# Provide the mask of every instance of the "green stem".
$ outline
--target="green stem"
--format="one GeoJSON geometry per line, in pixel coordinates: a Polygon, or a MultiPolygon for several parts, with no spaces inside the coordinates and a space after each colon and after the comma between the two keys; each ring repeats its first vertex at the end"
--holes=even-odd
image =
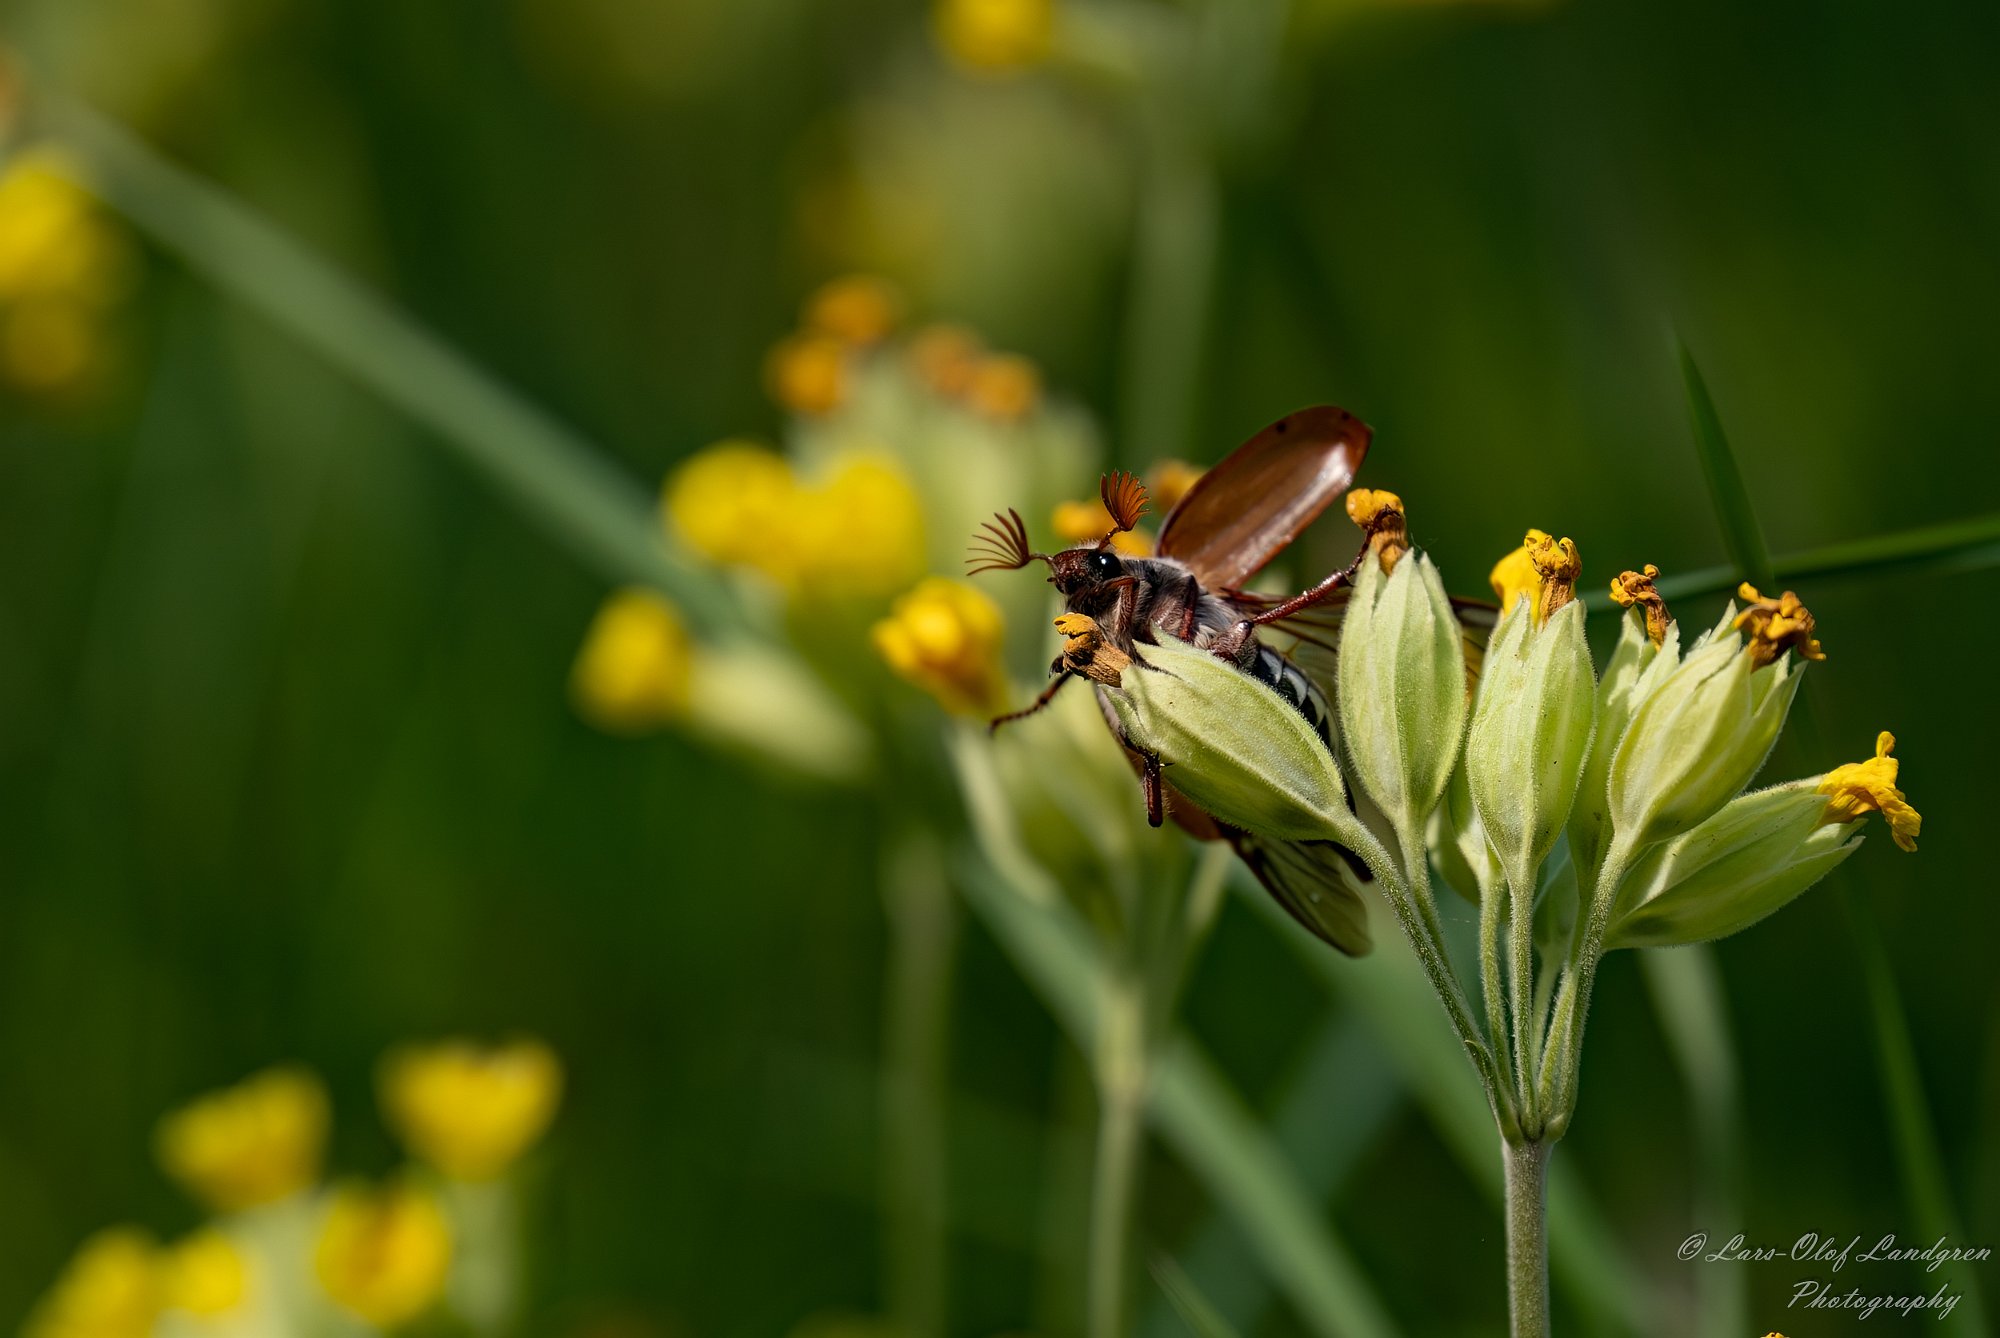
{"type": "Polygon", "coordinates": [[[1514,1069],[1518,1064],[1511,1051],[1511,1043],[1502,991],[1504,975],[1500,945],[1504,887],[1482,889],[1479,920],[1481,989],[1487,1018],[1488,1029],[1502,1069],[1514,1069]]]}
{"type": "Polygon", "coordinates": [[[1511,1338],[1546,1338],[1549,1333],[1549,1305],[1546,1174],[1552,1144],[1538,1140],[1507,1143],[1504,1149],[1507,1265],[1511,1338]]]}
{"type": "Polygon", "coordinates": [[[1589,890],[1587,922],[1570,969],[1561,982],[1536,1086],[1547,1098],[1543,1103],[1544,1135],[1552,1141],[1566,1131],[1576,1100],[1583,1028],[1618,886],[1638,851],[1623,834],[1615,835],[1589,890]]]}
{"type": "Polygon", "coordinates": [[[949,1086],[949,1021],[958,932],[958,912],[937,851],[930,841],[911,837],[892,850],[883,881],[889,931],[884,1029],[882,1149],[882,1191],[887,1225],[885,1296],[899,1332],[913,1338],[937,1338],[946,1331],[948,1310],[948,1158],[946,1109],[949,1086]]]}
{"type": "Polygon", "coordinates": [[[1120,968],[1107,981],[1101,1010],[1096,1062],[1099,1111],[1089,1233],[1088,1325],[1089,1338],[1126,1338],[1131,1287],[1130,1241],[1140,1176],[1147,1063],[1144,990],[1135,972],[1120,968]]]}
{"type": "Polygon", "coordinates": [[[1511,951],[1509,986],[1513,1012],[1514,1068],[1522,1117],[1531,1136],[1540,1135],[1539,1102],[1535,1083],[1538,1042],[1535,1032],[1536,1020],[1532,1015],[1533,977],[1532,933],[1533,921],[1533,881],[1507,876],[1511,951]],[[1525,897],[1521,890],[1524,880],[1527,888],[1525,897]]]}

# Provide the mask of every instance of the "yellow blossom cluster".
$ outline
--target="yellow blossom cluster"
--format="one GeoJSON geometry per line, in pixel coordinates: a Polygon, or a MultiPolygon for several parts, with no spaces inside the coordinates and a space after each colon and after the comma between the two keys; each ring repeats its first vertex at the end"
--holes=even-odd
{"type": "Polygon", "coordinates": [[[935,34],[941,48],[954,63],[966,71],[987,76],[1012,74],[1045,61],[1053,44],[1056,18],[1054,0],[939,0],[933,16],[935,34]]]}
{"type": "Polygon", "coordinates": [[[547,1045],[527,1039],[491,1048],[460,1040],[407,1047],[385,1058],[380,1075],[382,1110],[416,1165],[376,1186],[353,1183],[323,1190],[319,1179],[331,1108],[323,1083],[301,1067],[274,1068],[192,1102],[161,1120],[157,1148],[163,1168],[218,1217],[164,1248],[137,1227],[109,1228],[84,1242],[28,1320],[26,1338],[143,1338],[196,1321],[227,1321],[232,1332],[283,1333],[325,1330],[333,1308],[378,1328],[397,1328],[437,1308],[446,1293],[461,1234],[445,1184],[496,1184],[547,1130],[561,1097],[562,1067],[547,1045]],[[317,1294],[305,1297],[272,1270],[308,1242],[310,1256],[297,1264],[318,1282],[317,1294]]]}
{"type": "Polygon", "coordinates": [[[792,596],[877,599],[905,587],[923,569],[924,529],[921,503],[902,466],[884,454],[848,451],[832,461],[818,479],[803,478],[784,455],[749,442],[727,441],[698,453],[674,472],[664,489],[663,508],[670,529],[688,549],[712,562],[756,571],[792,596]]]}
{"type": "Polygon", "coordinates": [[[128,241],[78,183],[75,171],[52,151],[32,150],[14,156],[0,172],[0,381],[31,393],[58,394],[77,390],[98,374],[106,358],[109,316],[129,285],[133,264],[128,241]]]}
{"type": "Polygon", "coordinates": [[[1004,709],[1006,688],[1000,655],[1004,629],[1000,609],[988,595],[964,581],[930,576],[896,601],[889,616],[875,625],[873,639],[879,653],[895,673],[932,694],[949,710],[968,715],[993,715],[1004,709]]]}

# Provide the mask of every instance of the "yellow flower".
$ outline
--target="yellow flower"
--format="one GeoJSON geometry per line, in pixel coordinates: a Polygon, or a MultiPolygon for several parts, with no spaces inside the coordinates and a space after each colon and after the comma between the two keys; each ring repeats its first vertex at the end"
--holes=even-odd
{"type": "Polygon", "coordinates": [[[163,1119],[157,1133],[158,1154],[164,1170],[217,1211],[235,1212],[282,1200],[309,1187],[316,1180],[329,1118],[328,1098],[319,1078],[301,1068],[287,1067],[267,1070],[231,1088],[209,1094],[163,1119]]]}
{"type": "MultiPolygon", "coordinates": [[[[1051,516],[1051,526],[1058,537],[1068,546],[1095,543],[1114,527],[1114,521],[1100,497],[1087,500],[1065,501],[1057,505],[1051,516]]],[[[1149,541],[1141,533],[1127,530],[1112,535],[1112,546],[1116,551],[1133,556],[1147,556],[1151,550],[1149,541]]]]}
{"type": "Polygon", "coordinates": [[[947,398],[957,398],[967,392],[979,367],[984,349],[977,335],[960,326],[939,323],[920,330],[910,341],[907,355],[919,379],[934,392],[947,398]]]}
{"type": "Polygon", "coordinates": [[[896,290],[883,280],[869,275],[853,275],[834,280],[822,286],[806,303],[804,324],[809,328],[850,344],[865,345],[879,342],[893,330],[900,316],[901,303],[896,290]]]}
{"type": "Polygon", "coordinates": [[[807,331],[787,337],[772,348],[766,363],[767,384],[774,400],[785,409],[807,416],[823,416],[838,408],[846,400],[848,345],[830,334],[807,331]]]}
{"type": "Polygon", "coordinates": [[[581,714],[602,728],[621,733],[640,732],[678,719],[688,707],[694,659],[693,641],[673,606],[650,590],[633,587],[616,591],[603,602],[589,627],[571,673],[572,696],[581,714]]]}
{"type": "Polygon", "coordinates": [[[1870,811],[1880,811],[1890,826],[1892,838],[1900,849],[1914,853],[1922,819],[1897,786],[1899,763],[1892,755],[1896,740],[1888,730],[1879,733],[1873,758],[1859,763],[1843,764],[1825,775],[1817,786],[1818,792],[1830,796],[1822,823],[1844,823],[1858,820],[1870,811]]]}
{"type": "Polygon", "coordinates": [[[1671,619],[1663,599],[1659,594],[1655,584],[1660,572],[1656,565],[1646,564],[1642,572],[1624,571],[1612,581],[1610,587],[1611,598],[1622,608],[1630,608],[1636,605],[1643,608],[1648,638],[1656,648],[1662,645],[1671,619]]]}
{"type": "Polygon", "coordinates": [[[667,480],[662,506],[669,525],[690,550],[716,563],[752,566],[787,581],[796,570],[785,541],[798,511],[801,486],[789,462],[775,451],[747,442],[731,440],[703,449],[681,464],[667,480]]]}
{"type": "Polygon", "coordinates": [[[216,1318],[238,1309],[248,1292],[248,1266],[242,1252],[225,1234],[213,1228],[201,1228],[167,1249],[161,1261],[165,1305],[202,1318],[216,1318]]]}
{"type": "Polygon", "coordinates": [[[82,1244],[22,1330],[25,1338],[149,1338],[161,1307],[159,1254],[150,1237],[135,1228],[114,1228],[100,1232],[82,1244]]]}
{"type": "Polygon", "coordinates": [[[1010,73],[1041,62],[1049,54],[1054,28],[1054,0],[940,0],[933,14],[937,40],[949,56],[962,67],[980,73],[1010,73]]]}
{"type": "Polygon", "coordinates": [[[1545,624],[1551,615],[1574,599],[1574,583],[1580,572],[1580,558],[1575,544],[1568,537],[1558,540],[1538,529],[1529,529],[1521,547],[1500,560],[1489,575],[1489,581],[1502,606],[1500,616],[1504,621],[1522,595],[1530,596],[1532,617],[1537,625],[1545,624]]]}
{"type": "Polygon", "coordinates": [[[559,1103],[563,1080],[560,1062],[548,1046],[533,1040],[488,1048],[462,1040],[401,1049],[384,1060],[379,1079],[382,1105],[389,1120],[410,1152],[455,1180],[486,1181],[502,1175],[547,1130],[559,1103]]]}
{"type": "Polygon", "coordinates": [[[824,484],[804,490],[782,545],[796,565],[790,580],[798,588],[842,597],[881,598],[905,587],[922,571],[924,563],[924,526],[921,500],[902,469],[888,456],[855,452],[832,461],[824,484]]]}
{"type": "Polygon", "coordinates": [[[1814,637],[1815,619],[1794,593],[1786,590],[1780,599],[1767,599],[1746,581],[1739,588],[1739,596],[1749,604],[1736,618],[1734,627],[1746,633],[1747,648],[1755,667],[1769,665],[1787,650],[1795,650],[1803,660],[1821,661],[1826,658],[1820,644],[1814,637]]]}
{"type": "Polygon", "coordinates": [[[1397,495],[1383,490],[1355,489],[1348,493],[1345,504],[1349,518],[1367,534],[1370,550],[1378,557],[1384,574],[1393,572],[1397,562],[1409,547],[1406,514],[1402,499],[1397,495]]]}
{"type": "Polygon", "coordinates": [[[1002,423],[1018,422],[1031,414],[1040,400],[1040,374],[1030,361],[1017,355],[995,354],[979,360],[974,366],[965,391],[966,403],[978,414],[1002,423]]]}
{"type": "Polygon", "coordinates": [[[987,595],[967,583],[931,576],[894,602],[890,616],[876,624],[872,637],[881,656],[898,675],[931,693],[950,711],[971,715],[992,715],[1004,706],[1005,683],[999,657],[1004,625],[1000,609],[987,595]]]}
{"type": "Polygon", "coordinates": [[[1170,512],[1201,478],[1204,472],[1200,467],[1179,459],[1166,459],[1155,463],[1147,475],[1148,490],[1153,506],[1162,517],[1170,512]]]}
{"type": "Polygon", "coordinates": [[[111,300],[123,276],[125,249],[120,235],[108,223],[88,193],[75,183],[75,169],[53,152],[38,150],[18,155],[0,176],[0,301],[16,301],[30,297],[61,295],[99,302],[111,300]]]}
{"type": "Polygon", "coordinates": [[[337,1188],[325,1213],[314,1253],[314,1269],[321,1286],[334,1302],[378,1328],[394,1328],[425,1312],[443,1295],[453,1248],[450,1229],[438,1204],[429,1194],[403,1181],[376,1190],[352,1185],[337,1188]]]}
{"type": "Polygon", "coordinates": [[[58,391],[85,381],[100,361],[104,342],[100,314],[80,302],[65,296],[35,296],[0,311],[0,373],[9,381],[30,391],[58,391]]]}

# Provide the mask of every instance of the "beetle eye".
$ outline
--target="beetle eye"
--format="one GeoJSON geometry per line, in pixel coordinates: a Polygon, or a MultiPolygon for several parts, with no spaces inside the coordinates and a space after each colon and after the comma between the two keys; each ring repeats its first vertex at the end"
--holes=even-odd
{"type": "Polygon", "coordinates": [[[1115,555],[1107,551],[1101,551],[1092,555],[1090,561],[1093,574],[1101,580],[1115,579],[1123,574],[1123,564],[1115,555]]]}

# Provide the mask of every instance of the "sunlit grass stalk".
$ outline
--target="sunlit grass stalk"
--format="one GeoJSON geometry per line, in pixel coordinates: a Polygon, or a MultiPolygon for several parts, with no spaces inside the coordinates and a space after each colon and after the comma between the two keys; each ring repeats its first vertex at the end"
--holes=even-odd
{"type": "Polygon", "coordinates": [[[883,887],[888,929],[882,1075],[882,1193],[887,1223],[885,1292],[890,1315],[906,1338],[935,1338],[948,1330],[949,1156],[947,1118],[952,997],[957,955],[959,912],[935,838],[911,831],[893,843],[885,861],[883,887]]]}

